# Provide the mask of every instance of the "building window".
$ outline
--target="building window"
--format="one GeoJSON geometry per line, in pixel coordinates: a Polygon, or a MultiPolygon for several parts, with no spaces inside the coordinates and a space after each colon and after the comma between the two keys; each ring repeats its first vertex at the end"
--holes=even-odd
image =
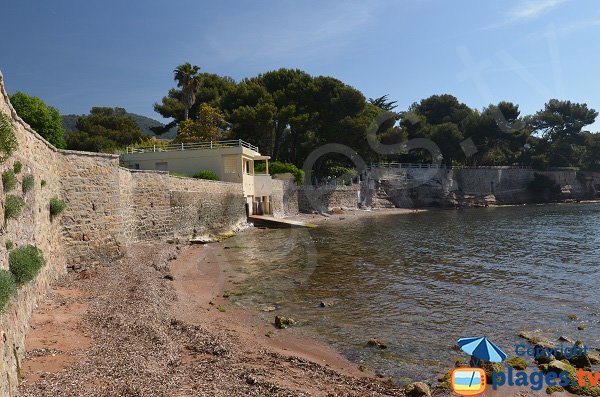
{"type": "Polygon", "coordinates": [[[155,169],[161,171],[168,171],[168,163],[166,162],[158,162],[156,163],[155,164],[155,169]]]}
{"type": "Polygon", "coordinates": [[[135,163],[134,165],[134,169],[138,170],[140,169],[140,165],[139,163],[135,163]]]}
{"type": "Polygon", "coordinates": [[[224,157],[224,172],[227,173],[237,173],[240,172],[236,170],[236,158],[232,156],[228,156],[230,157],[224,157]]]}

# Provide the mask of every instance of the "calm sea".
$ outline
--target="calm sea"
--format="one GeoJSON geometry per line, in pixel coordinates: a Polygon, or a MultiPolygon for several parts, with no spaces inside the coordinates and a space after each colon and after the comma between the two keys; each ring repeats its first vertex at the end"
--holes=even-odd
{"type": "Polygon", "coordinates": [[[449,368],[457,358],[466,358],[465,354],[453,348],[460,337],[485,335],[511,354],[516,343],[523,342],[515,335],[522,330],[536,330],[554,342],[560,336],[582,341],[591,346],[600,346],[600,204],[570,204],[560,205],[492,208],[371,217],[322,225],[315,229],[267,230],[242,234],[226,242],[231,263],[237,304],[259,309],[270,306],[277,307],[277,312],[261,314],[267,319],[279,313],[301,321],[295,332],[307,333],[332,345],[348,357],[400,382],[412,380],[434,380],[449,368]],[[365,345],[372,336],[387,342],[387,350],[370,348],[365,345]],[[321,301],[332,301],[333,307],[319,307],[321,301]]]}

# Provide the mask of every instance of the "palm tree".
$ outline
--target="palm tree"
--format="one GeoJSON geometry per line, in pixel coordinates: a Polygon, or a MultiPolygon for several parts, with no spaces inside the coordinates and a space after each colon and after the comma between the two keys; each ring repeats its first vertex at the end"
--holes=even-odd
{"type": "Polygon", "coordinates": [[[374,98],[369,98],[368,101],[372,104],[378,107],[383,110],[390,111],[391,111],[398,106],[396,105],[397,101],[392,101],[388,100],[388,95],[384,95],[384,96],[373,99],[374,98]]]}
{"type": "Polygon", "coordinates": [[[200,87],[200,77],[199,75],[200,67],[191,64],[187,62],[175,68],[174,73],[174,78],[177,82],[177,86],[182,88],[184,108],[184,120],[187,120],[189,115],[189,110],[194,104],[196,100],[196,94],[200,87]]]}

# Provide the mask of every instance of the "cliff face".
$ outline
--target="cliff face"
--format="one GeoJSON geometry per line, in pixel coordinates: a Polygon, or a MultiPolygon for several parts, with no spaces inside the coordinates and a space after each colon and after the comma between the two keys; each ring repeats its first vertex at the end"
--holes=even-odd
{"type": "Polygon", "coordinates": [[[540,197],[533,195],[528,188],[528,184],[533,180],[536,173],[547,176],[561,186],[561,200],[578,200],[598,198],[600,190],[600,173],[587,173],[579,174],[574,170],[557,170],[540,172],[530,169],[503,167],[489,168],[443,169],[400,169],[386,168],[369,170],[366,174],[367,195],[371,197],[370,203],[375,206],[380,206],[380,198],[384,197],[396,207],[412,208],[417,207],[462,207],[483,206],[491,204],[521,204],[542,201],[540,197]]]}

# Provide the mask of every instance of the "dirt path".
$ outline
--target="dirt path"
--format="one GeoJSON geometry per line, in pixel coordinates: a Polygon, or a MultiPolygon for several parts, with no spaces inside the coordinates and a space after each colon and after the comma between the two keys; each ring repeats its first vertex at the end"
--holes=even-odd
{"type": "Polygon", "coordinates": [[[363,375],[351,364],[329,349],[307,340],[301,340],[282,332],[270,339],[265,336],[266,331],[273,329],[271,325],[258,322],[253,315],[231,305],[222,295],[225,279],[220,269],[218,253],[212,248],[182,247],[165,244],[131,246],[126,259],[81,275],[70,274],[54,288],[46,303],[37,310],[27,342],[27,357],[24,364],[25,379],[19,389],[22,396],[364,396],[404,395],[397,387],[363,375]]]}

